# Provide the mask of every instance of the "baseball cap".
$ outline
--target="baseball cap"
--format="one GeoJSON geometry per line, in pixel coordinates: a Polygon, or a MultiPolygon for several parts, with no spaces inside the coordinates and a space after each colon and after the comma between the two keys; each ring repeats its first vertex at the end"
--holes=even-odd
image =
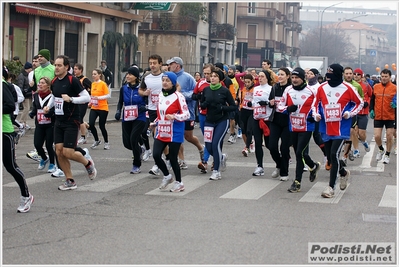
{"type": "Polygon", "coordinates": [[[169,64],[168,65],[172,63],[176,63],[180,65],[183,65],[183,60],[179,57],[173,57],[165,62],[167,63],[165,64],[169,64]]]}

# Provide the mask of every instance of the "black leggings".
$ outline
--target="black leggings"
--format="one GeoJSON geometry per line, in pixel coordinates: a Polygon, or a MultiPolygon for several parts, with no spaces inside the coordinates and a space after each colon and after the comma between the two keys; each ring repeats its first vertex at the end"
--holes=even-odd
{"type": "MultiPolygon", "coordinates": [[[[262,167],[263,169],[263,158],[264,154],[262,146],[262,142],[264,141],[266,147],[268,148],[269,138],[269,137],[264,135],[263,131],[260,127],[259,124],[259,120],[256,120],[252,118],[253,132],[254,139],[255,143],[255,154],[257,162],[258,167],[262,167]]],[[[268,122],[265,123],[269,126],[271,124],[268,122]]]]}
{"type": "Polygon", "coordinates": [[[95,110],[91,109],[90,111],[89,118],[89,129],[93,135],[95,141],[98,141],[99,139],[96,127],[95,126],[95,122],[97,118],[98,116],[99,118],[99,127],[103,136],[105,144],[106,143],[108,143],[108,135],[105,126],[108,114],[108,111],[102,110],[95,110]]]}
{"type": "Polygon", "coordinates": [[[47,151],[50,161],[51,165],[55,163],[55,153],[53,149],[54,135],[54,126],[52,125],[41,125],[37,124],[35,129],[34,138],[34,145],[37,151],[38,155],[40,155],[43,160],[46,160],[47,158],[46,154],[43,148],[44,141],[46,143],[46,147],[47,151]]]}
{"type": "Polygon", "coordinates": [[[326,142],[325,143],[325,147],[326,153],[330,158],[328,163],[332,164],[330,171],[330,177],[329,186],[334,189],[334,187],[336,182],[338,171],[342,177],[346,175],[346,170],[344,169],[345,165],[345,163],[339,159],[340,157],[340,153],[345,140],[341,139],[336,139],[334,140],[330,140],[326,142]]]}
{"type": "Polygon", "coordinates": [[[311,130],[306,132],[291,132],[291,138],[296,157],[296,176],[295,180],[301,182],[304,167],[304,163],[312,169],[314,168],[315,164],[314,162],[308,154],[308,148],[310,139],[311,139],[312,134],[311,130]]]}
{"type": "Polygon", "coordinates": [[[141,153],[141,149],[139,143],[140,138],[141,140],[141,135],[143,127],[145,126],[145,122],[140,120],[133,120],[135,121],[130,121],[122,122],[122,138],[124,147],[130,150],[132,150],[133,156],[134,156],[133,165],[139,167],[141,166],[141,159],[140,157],[141,153]]]}
{"type": "MultiPolygon", "coordinates": [[[[139,144],[142,145],[144,144],[146,150],[149,150],[150,148],[149,140],[150,136],[147,135],[148,128],[150,123],[149,118],[147,118],[144,126],[141,133],[141,138],[139,140],[139,144]]],[[[152,135],[152,130],[151,133],[150,135],[152,135]]]]}
{"type": "Polygon", "coordinates": [[[14,133],[3,133],[3,164],[8,173],[10,173],[13,177],[19,186],[21,193],[22,196],[27,197],[29,196],[29,192],[24,175],[22,171],[16,163],[15,150],[14,133]]]}
{"type": "Polygon", "coordinates": [[[163,173],[165,177],[166,176],[169,175],[169,171],[163,159],[162,158],[162,154],[166,146],[169,146],[169,152],[168,156],[174,173],[175,175],[176,181],[181,182],[181,172],[180,167],[178,161],[178,154],[181,144],[181,143],[172,142],[166,143],[168,142],[163,142],[157,139],[154,140],[153,151],[153,158],[155,162],[155,163],[163,173]]]}
{"type": "Polygon", "coordinates": [[[246,148],[249,148],[252,141],[253,129],[254,120],[253,117],[253,110],[241,109],[240,114],[240,126],[242,131],[243,132],[241,133],[246,135],[246,148]]]}
{"type": "Polygon", "coordinates": [[[280,176],[288,176],[290,155],[289,155],[291,143],[290,136],[290,132],[288,126],[281,126],[273,122],[271,122],[269,126],[270,130],[269,143],[269,147],[270,153],[272,157],[276,164],[276,168],[280,168],[280,176]],[[280,150],[278,146],[279,139],[281,139],[280,150]]]}

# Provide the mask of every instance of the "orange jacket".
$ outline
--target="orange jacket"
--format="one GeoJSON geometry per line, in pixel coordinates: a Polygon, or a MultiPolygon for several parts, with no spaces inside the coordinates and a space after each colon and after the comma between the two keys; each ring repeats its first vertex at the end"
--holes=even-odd
{"type": "Polygon", "coordinates": [[[393,109],[390,105],[391,102],[394,96],[397,92],[396,91],[396,86],[392,82],[388,82],[385,86],[381,83],[375,84],[374,87],[373,96],[374,100],[374,104],[370,107],[374,109],[375,116],[374,120],[394,120],[395,118],[395,109],[393,109]]]}

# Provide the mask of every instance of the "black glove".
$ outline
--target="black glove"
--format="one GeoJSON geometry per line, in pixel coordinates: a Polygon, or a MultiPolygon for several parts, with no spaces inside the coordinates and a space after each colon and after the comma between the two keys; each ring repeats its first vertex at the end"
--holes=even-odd
{"type": "Polygon", "coordinates": [[[146,112],[147,110],[146,106],[140,106],[138,110],[139,113],[146,112]]]}
{"type": "Polygon", "coordinates": [[[250,101],[248,101],[247,104],[248,107],[252,107],[252,102],[250,101]]]}
{"type": "Polygon", "coordinates": [[[364,102],[363,108],[367,108],[369,106],[368,102],[364,102]]]}
{"type": "Polygon", "coordinates": [[[269,101],[259,101],[258,104],[262,106],[267,106],[269,103],[269,101]]]}
{"type": "Polygon", "coordinates": [[[200,104],[200,105],[202,109],[206,109],[208,107],[209,103],[206,101],[205,101],[200,104]]]}
{"type": "Polygon", "coordinates": [[[307,118],[307,121],[311,123],[315,122],[314,118],[311,116],[307,118]]]}
{"type": "Polygon", "coordinates": [[[33,119],[35,115],[34,113],[30,112],[29,115],[30,118],[33,119]]]}
{"type": "MultiPolygon", "coordinates": [[[[201,100],[202,96],[202,92],[199,92],[197,93],[195,98],[197,99],[195,100],[201,100]]],[[[193,99],[194,99],[194,98],[193,97],[193,99]]]]}
{"type": "Polygon", "coordinates": [[[292,106],[288,106],[287,109],[287,110],[289,113],[294,112],[297,110],[298,106],[296,105],[290,105],[292,106]]]}
{"type": "Polygon", "coordinates": [[[121,115],[120,110],[117,110],[115,114],[115,118],[118,122],[120,119],[121,115]]]}

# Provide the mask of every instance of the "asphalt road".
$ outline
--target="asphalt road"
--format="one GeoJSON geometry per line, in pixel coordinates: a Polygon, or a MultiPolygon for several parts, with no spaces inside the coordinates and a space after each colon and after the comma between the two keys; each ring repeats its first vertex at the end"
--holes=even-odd
{"type": "MultiPolygon", "coordinates": [[[[253,177],[252,173],[256,166],[254,152],[247,157],[242,156],[243,141],[239,138],[236,144],[229,144],[226,137],[223,150],[228,154],[227,168],[220,181],[209,181],[210,174],[201,174],[197,166],[200,157],[194,145],[184,143],[185,155],[189,168],[181,171],[186,190],[179,193],[161,192],[158,188],[162,178],[148,173],[153,164],[153,159],[142,163],[141,174],[130,174],[132,153],[122,147],[120,122],[112,121],[115,108],[112,103],[107,127],[111,146],[111,150],[90,149],[92,138],[83,147],[89,148],[99,174],[95,180],[89,180],[82,164],[72,163],[73,173],[79,188],[72,191],[60,191],[56,189],[62,182],[62,178],[52,178],[44,171],[37,171],[38,164],[24,155],[33,148],[33,129],[22,138],[16,148],[17,162],[25,174],[29,189],[36,199],[29,213],[19,215],[16,211],[19,201],[19,190],[13,178],[3,169],[3,243],[2,264],[7,265],[45,265],[84,265],[200,264],[262,265],[289,264],[308,264],[308,242],[397,242],[397,196],[397,158],[392,154],[390,165],[385,165],[374,160],[377,150],[374,142],[370,142],[372,150],[368,153],[361,149],[362,157],[348,162],[351,175],[348,188],[344,192],[337,191],[334,199],[324,199],[319,195],[328,182],[329,173],[322,168],[315,183],[309,183],[308,173],[304,173],[301,193],[287,193],[294,176],[295,164],[290,165],[290,182],[282,182],[270,177],[275,167],[268,151],[264,149],[265,176],[253,177]]],[[[311,141],[310,154],[315,160],[323,161],[322,151],[311,141]]],[[[372,128],[369,122],[368,139],[372,139],[372,128]]],[[[200,130],[195,128],[194,133],[202,140],[200,130]]]]}

